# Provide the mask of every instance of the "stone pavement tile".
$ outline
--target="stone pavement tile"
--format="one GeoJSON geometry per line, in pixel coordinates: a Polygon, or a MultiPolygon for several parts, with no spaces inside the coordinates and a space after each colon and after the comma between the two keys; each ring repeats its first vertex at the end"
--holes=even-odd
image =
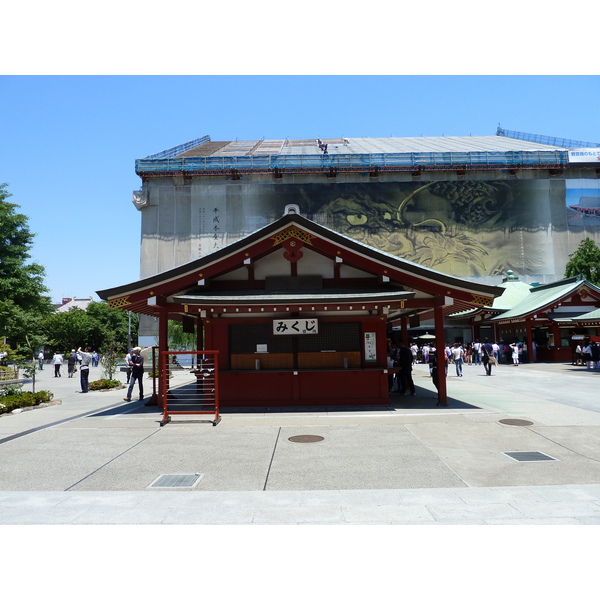
{"type": "Polygon", "coordinates": [[[518,519],[523,517],[522,513],[508,503],[502,503],[498,504],[482,504],[480,505],[472,504],[460,506],[447,504],[442,506],[436,505],[428,505],[427,507],[437,522],[444,523],[478,523],[483,524],[490,519],[507,518],[518,519]]]}
{"type": "Polygon", "coordinates": [[[491,488],[487,487],[477,488],[468,487],[468,488],[457,489],[455,493],[461,500],[468,504],[485,504],[510,503],[514,500],[527,501],[537,501],[541,498],[534,493],[533,488],[514,487],[516,488],[506,487],[501,487],[491,488]]]}
{"type": "Polygon", "coordinates": [[[139,493],[115,492],[116,493],[106,492],[63,492],[63,499],[61,503],[61,507],[77,507],[82,506],[90,508],[112,508],[116,509],[131,508],[139,506],[140,502],[140,498],[139,493]]]}
{"type": "Polygon", "coordinates": [[[417,489],[409,489],[377,490],[378,496],[373,496],[368,499],[373,502],[379,500],[384,504],[400,504],[404,505],[413,504],[417,505],[438,504],[455,504],[463,506],[464,502],[457,493],[459,488],[419,488],[417,489]]]}
{"type": "Polygon", "coordinates": [[[127,507],[92,507],[79,513],[70,523],[77,525],[84,525],[103,524],[110,525],[115,524],[124,525],[163,524],[171,511],[169,507],[155,507],[146,507],[142,508],[138,507],[131,508],[127,507]]]}
{"type": "Polygon", "coordinates": [[[316,511],[311,507],[284,507],[280,508],[266,507],[256,507],[253,519],[253,524],[266,524],[283,525],[306,524],[319,525],[338,524],[342,525],[347,524],[341,507],[333,508],[322,508],[316,511]]]}
{"type": "Polygon", "coordinates": [[[600,504],[590,501],[570,501],[566,502],[558,501],[543,501],[541,502],[513,502],[512,505],[523,517],[532,518],[576,517],[576,518],[584,516],[591,517],[600,517],[600,504]]]}
{"type": "Polygon", "coordinates": [[[25,508],[30,507],[33,509],[38,508],[47,508],[56,506],[65,500],[65,493],[61,491],[51,492],[33,492],[11,491],[0,491],[0,510],[7,508],[25,508]]]}
{"type": "Polygon", "coordinates": [[[217,506],[202,507],[194,506],[172,509],[161,523],[166,524],[170,524],[174,525],[181,524],[214,525],[252,525],[255,513],[255,508],[242,506],[233,509],[230,507],[226,508],[217,506]]]}
{"type": "Polygon", "coordinates": [[[402,525],[425,524],[432,524],[435,520],[432,514],[424,506],[412,505],[382,505],[369,507],[365,506],[343,505],[341,508],[343,515],[345,521],[349,524],[382,525],[402,525]]]}
{"type": "Polygon", "coordinates": [[[518,525],[516,526],[526,525],[582,525],[581,519],[565,517],[563,518],[559,517],[557,518],[542,518],[536,519],[532,518],[512,519],[490,519],[486,520],[486,525],[518,525]]]}
{"type": "MultiPolygon", "coordinates": [[[[581,485],[564,485],[542,486],[532,486],[528,488],[520,488],[527,489],[536,496],[536,500],[556,502],[583,501],[587,500],[592,501],[600,501],[600,484],[583,484],[581,485]]],[[[500,489],[505,490],[508,488],[501,488],[500,489]]]]}
{"type": "Polygon", "coordinates": [[[11,524],[16,525],[55,525],[70,524],[74,523],[76,519],[88,510],[84,507],[66,507],[64,508],[55,506],[46,508],[18,507],[3,509],[0,513],[0,524],[3,525],[11,524]]]}
{"type": "Polygon", "coordinates": [[[575,519],[581,524],[586,525],[600,525],[600,515],[598,516],[580,516],[575,519]]]}

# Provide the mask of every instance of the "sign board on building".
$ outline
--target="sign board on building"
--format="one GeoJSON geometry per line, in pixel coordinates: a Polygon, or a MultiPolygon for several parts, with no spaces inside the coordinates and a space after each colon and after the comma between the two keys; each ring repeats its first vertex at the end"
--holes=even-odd
{"type": "Polygon", "coordinates": [[[273,321],[273,335],[297,335],[318,334],[318,319],[313,319],[300,318],[296,319],[281,319],[273,321]]]}
{"type": "Polygon", "coordinates": [[[377,356],[376,351],[376,332],[364,332],[365,357],[365,361],[372,362],[376,361],[377,356]]]}
{"type": "Polygon", "coordinates": [[[569,162],[600,162],[600,148],[583,148],[581,149],[574,149],[568,151],[568,158],[569,162]]]}

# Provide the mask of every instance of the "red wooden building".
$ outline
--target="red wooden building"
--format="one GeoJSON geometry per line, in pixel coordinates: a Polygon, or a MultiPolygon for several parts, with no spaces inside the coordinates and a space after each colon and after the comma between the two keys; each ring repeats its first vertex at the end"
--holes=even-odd
{"type": "MultiPolygon", "coordinates": [[[[401,325],[401,335],[407,339],[409,322],[434,318],[437,347],[444,348],[443,316],[493,302],[503,288],[466,282],[377,250],[302,217],[296,206],[288,206],[282,218],[238,241],[208,255],[143,280],[97,292],[113,308],[154,316],[159,320],[159,350],[167,350],[167,325],[169,318],[197,325],[199,349],[218,351],[220,405],[226,407],[349,405],[388,404],[387,337],[392,325],[401,325]]],[[[446,385],[443,376],[439,384],[439,404],[446,405],[446,385]]]]}

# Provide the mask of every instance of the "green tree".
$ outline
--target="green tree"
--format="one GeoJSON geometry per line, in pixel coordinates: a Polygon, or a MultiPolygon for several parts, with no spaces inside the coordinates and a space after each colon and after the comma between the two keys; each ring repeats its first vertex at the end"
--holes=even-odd
{"type": "Polygon", "coordinates": [[[100,348],[100,352],[102,360],[102,368],[107,379],[112,380],[118,368],[118,363],[121,357],[121,344],[116,339],[115,333],[112,331],[108,331],[100,348]]]}
{"type": "Polygon", "coordinates": [[[585,237],[581,242],[575,253],[569,255],[570,259],[566,266],[565,273],[565,277],[573,277],[581,274],[589,282],[596,285],[600,285],[600,249],[591,238],[585,237]]]}
{"type": "MultiPolygon", "coordinates": [[[[129,318],[127,313],[122,310],[110,310],[106,301],[101,302],[91,302],[85,310],[78,308],[73,308],[66,312],[54,313],[44,318],[42,328],[50,344],[55,349],[69,350],[81,346],[88,346],[94,350],[99,350],[106,342],[110,334],[111,344],[115,344],[119,352],[126,353],[129,324],[129,318]]],[[[137,338],[138,324],[137,315],[131,314],[131,331],[132,339],[137,338]]]]}
{"type": "Polygon", "coordinates": [[[196,340],[197,338],[196,333],[185,333],[183,330],[183,324],[181,321],[169,320],[168,325],[169,347],[172,348],[182,350],[196,350],[196,340]]]}
{"type": "MultiPolygon", "coordinates": [[[[126,311],[110,309],[106,301],[94,302],[89,304],[86,310],[87,315],[93,320],[94,324],[88,343],[91,347],[97,349],[105,344],[107,332],[112,332],[119,351],[125,351],[127,347],[129,324],[129,316],[126,311]]],[[[131,338],[136,340],[138,328],[138,319],[136,313],[131,313],[131,338]]]]}
{"type": "Polygon", "coordinates": [[[93,318],[88,315],[86,311],[79,308],[73,308],[67,312],[60,312],[52,314],[45,318],[43,322],[43,329],[49,344],[56,350],[67,351],[83,346],[92,345],[89,341],[93,332],[97,325],[93,318]]]}
{"type": "Polygon", "coordinates": [[[29,231],[27,216],[16,212],[19,206],[6,201],[11,195],[7,190],[7,184],[0,184],[0,302],[13,301],[16,305],[24,310],[37,310],[48,314],[51,310],[51,301],[46,295],[48,291],[43,282],[45,272],[44,267],[34,262],[28,262],[30,258],[29,252],[33,243],[34,234],[29,231]]]}
{"type": "Polygon", "coordinates": [[[27,339],[40,339],[40,348],[45,341],[40,336],[44,317],[36,311],[30,310],[24,310],[18,306],[11,300],[7,300],[4,302],[0,302],[0,325],[1,329],[0,334],[9,343],[12,348],[21,348],[28,346],[27,339]]]}

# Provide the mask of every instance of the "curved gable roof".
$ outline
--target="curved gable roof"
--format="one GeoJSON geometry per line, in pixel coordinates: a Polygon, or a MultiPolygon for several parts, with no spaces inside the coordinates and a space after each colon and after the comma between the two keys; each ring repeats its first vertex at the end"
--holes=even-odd
{"type": "Polygon", "coordinates": [[[502,294],[503,288],[470,282],[450,276],[382,251],[327,228],[295,213],[291,213],[241,239],[234,242],[210,254],[142,280],[97,292],[102,299],[108,300],[112,307],[149,314],[154,314],[148,308],[148,299],[163,296],[181,295],[198,284],[199,280],[213,278],[223,273],[242,266],[247,261],[281,247],[282,241],[291,236],[295,236],[335,260],[340,260],[349,265],[364,268],[366,264],[374,274],[383,277],[413,290],[418,290],[432,296],[448,296],[457,302],[455,311],[479,305],[491,305],[494,299],[502,294]]]}

